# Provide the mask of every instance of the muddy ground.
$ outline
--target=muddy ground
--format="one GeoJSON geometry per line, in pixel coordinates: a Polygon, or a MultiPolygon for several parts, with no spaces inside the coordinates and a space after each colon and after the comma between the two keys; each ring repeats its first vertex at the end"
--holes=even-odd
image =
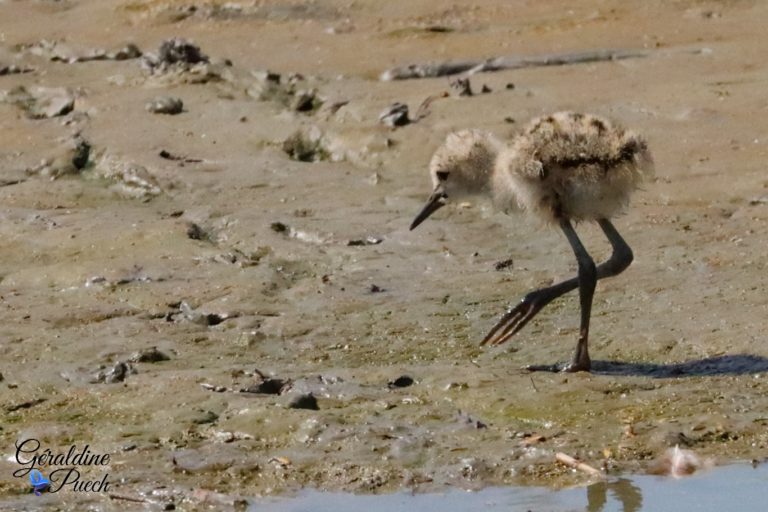
{"type": "MultiPolygon", "coordinates": [[[[589,479],[553,462],[558,450],[613,472],[642,471],[668,447],[680,444],[718,462],[764,458],[768,441],[768,349],[765,331],[768,308],[768,173],[768,98],[764,46],[768,4],[755,1],[652,0],[638,6],[617,0],[566,2],[426,2],[358,0],[221,2],[133,0],[0,1],[0,150],[0,447],[0,495],[8,508],[41,505],[76,510],[86,498],[98,508],[237,506],[232,497],[278,494],[305,486],[359,492],[514,484],[570,485],[589,479]],[[575,274],[575,261],[561,234],[524,219],[496,213],[481,202],[445,208],[413,233],[407,227],[430,191],[426,168],[431,153],[450,130],[473,126],[509,137],[527,118],[566,108],[613,117],[645,134],[655,157],[658,178],[635,196],[631,210],[615,223],[634,249],[636,261],[624,275],[598,283],[592,325],[593,374],[527,374],[525,364],[562,362],[570,356],[577,335],[578,303],[573,295],[554,303],[506,346],[484,350],[477,344],[505,308],[529,290],[575,274]],[[470,79],[475,96],[439,98],[416,123],[392,129],[377,122],[380,112],[396,101],[409,105],[412,119],[424,99],[451,90],[448,77],[384,82],[377,76],[392,66],[421,62],[581,51],[600,48],[646,49],[646,58],[477,74],[470,79]],[[24,478],[13,478],[15,441],[33,437],[54,451],[87,444],[93,452],[111,454],[109,491],[137,502],[64,492],[36,499],[24,478]],[[172,36],[193,40],[210,59],[195,65],[152,66],[129,52],[114,55],[129,43],[150,54],[172,36]],[[144,106],[159,96],[178,96],[185,106],[178,115],[150,113],[144,106]],[[312,393],[319,410],[290,407],[297,397],[312,393]],[[72,165],[77,141],[89,145],[87,164],[72,165]],[[402,375],[414,379],[404,387],[389,385],[402,375]]],[[[579,228],[597,260],[608,257],[610,248],[594,225],[579,228]]]]}

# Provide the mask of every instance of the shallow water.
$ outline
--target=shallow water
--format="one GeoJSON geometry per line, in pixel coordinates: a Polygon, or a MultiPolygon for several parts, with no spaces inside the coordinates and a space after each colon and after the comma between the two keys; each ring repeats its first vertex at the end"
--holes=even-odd
{"type": "Polygon", "coordinates": [[[768,466],[762,465],[757,467],[741,464],[721,467],[681,479],[645,475],[616,478],[584,487],[555,491],[537,487],[491,487],[478,492],[453,490],[443,493],[415,494],[362,495],[305,491],[292,498],[260,500],[253,503],[248,511],[296,512],[326,510],[340,512],[364,510],[368,512],[427,511],[461,511],[465,510],[548,511],[624,512],[696,510],[700,512],[731,510],[750,511],[765,510],[768,494],[768,466]]]}

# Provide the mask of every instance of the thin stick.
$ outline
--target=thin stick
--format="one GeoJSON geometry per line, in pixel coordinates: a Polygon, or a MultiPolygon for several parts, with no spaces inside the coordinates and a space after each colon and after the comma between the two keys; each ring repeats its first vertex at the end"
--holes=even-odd
{"type": "Polygon", "coordinates": [[[591,475],[596,476],[602,477],[603,475],[601,471],[566,454],[561,452],[557,452],[555,456],[556,460],[568,466],[584,472],[591,475]]]}
{"type": "Polygon", "coordinates": [[[529,376],[531,383],[535,392],[537,392],[539,391],[538,388],[537,388],[532,376],[529,376]]]}
{"type": "Polygon", "coordinates": [[[645,57],[651,54],[647,51],[639,50],[600,49],[584,52],[557,54],[548,54],[536,56],[520,57],[515,56],[491,58],[483,61],[471,61],[445,62],[433,64],[414,64],[402,67],[392,68],[381,74],[380,80],[384,81],[420,78],[431,78],[457,74],[466,72],[470,75],[479,72],[519,69],[529,67],[554,66],[645,57]]]}
{"type": "Polygon", "coordinates": [[[115,494],[110,494],[108,495],[110,499],[127,501],[139,503],[147,503],[147,499],[137,498],[127,496],[115,494]]]}

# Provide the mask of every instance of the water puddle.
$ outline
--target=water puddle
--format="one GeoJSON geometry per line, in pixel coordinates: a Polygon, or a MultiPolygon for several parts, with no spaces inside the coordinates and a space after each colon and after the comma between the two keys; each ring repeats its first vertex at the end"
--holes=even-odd
{"type": "Polygon", "coordinates": [[[293,497],[261,499],[253,502],[248,511],[295,512],[330,510],[337,512],[356,512],[362,510],[367,512],[446,511],[484,510],[565,512],[569,511],[603,512],[623,512],[696,510],[698,512],[719,512],[724,510],[765,511],[768,501],[768,464],[754,468],[750,465],[740,464],[720,467],[681,479],[645,475],[615,478],[585,487],[554,491],[546,488],[526,487],[495,487],[476,492],[470,492],[452,489],[444,493],[416,494],[398,493],[386,495],[359,495],[306,490],[293,497]]]}

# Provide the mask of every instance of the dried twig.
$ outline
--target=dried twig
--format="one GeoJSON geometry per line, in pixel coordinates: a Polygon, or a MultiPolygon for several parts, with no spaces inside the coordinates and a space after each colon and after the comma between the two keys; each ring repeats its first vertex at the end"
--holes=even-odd
{"type": "Polygon", "coordinates": [[[555,456],[556,460],[568,466],[584,472],[594,476],[598,476],[602,477],[603,475],[601,471],[566,454],[561,452],[557,452],[555,456]]]}
{"type": "Polygon", "coordinates": [[[149,502],[145,499],[141,498],[137,498],[129,496],[114,494],[111,493],[107,496],[111,499],[116,500],[121,500],[138,503],[146,503],[149,502]]]}
{"type": "Polygon", "coordinates": [[[420,120],[429,115],[430,111],[430,106],[435,100],[448,97],[449,95],[446,91],[436,95],[432,95],[426,98],[420,105],[417,110],[414,118],[412,122],[416,122],[420,120]]]}
{"type": "Polygon", "coordinates": [[[567,65],[581,63],[618,60],[632,58],[639,58],[648,56],[651,52],[639,50],[599,49],[590,51],[560,54],[548,54],[536,56],[520,57],[514,56],[493,58],[482,61],[469,61],[447,62],[432,64],[415,64],[390,69],[384,72],[379,78],[383,81],[422,78],[430,78],[465,73],[469,75],[480,72],[508,70],[532,67],[567,65]]]}

